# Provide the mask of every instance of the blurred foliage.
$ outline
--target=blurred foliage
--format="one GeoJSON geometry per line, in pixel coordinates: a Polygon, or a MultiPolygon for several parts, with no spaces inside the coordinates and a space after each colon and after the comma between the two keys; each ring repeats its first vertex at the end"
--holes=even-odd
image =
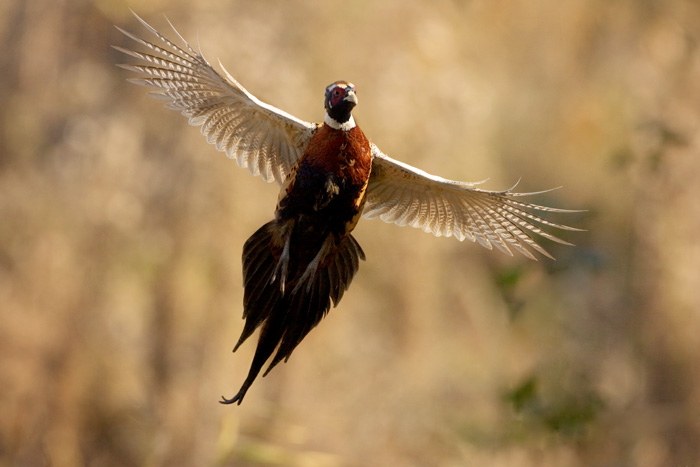
{"type": "Polygon", "coordinates": [[[233,465],[351,466],[355,465],[624,466],[700,465],[700,312],[696,295],[700,287],[700,3],[691,0],[369,1],[352,2],[207,0],[202,2],[75,0],[7,0],[0,2],[0,378],[0,465],[32,466],[233,465]],[[564,187],[531,199],[536,203],[588,212],[552,218],[587,230],[562,233],[575,247],[543,243],[558,260],[531,261],[376,221],[361,221],[355,233],[368,256],[344,301],[307,337],[288,362],[254,384],[241,408],[218,405],[219,394],[232,395],[246,374],[255,345],[230,352],[242,326],[241,248],[246,238],[272,216],[278,188],[251,177],[208,144],[182,118],[125,81],[128,74],[114,65],[129,60],[109,46],[134,46],[112,26],[143,34],[128,8],[165,31],[164,13],[214,64],[217,57],[256,96],[308,121],[321,120],[323,87],[344,78],[357,84],[360,103],[354,115],[367,134],[389,155],[445,177],[473,181],[491,178],[485,188],[502,189],[519,180],[522,191],[564,187]]]}
{"type": "Polygon", "coordinates": [[[582,434],[595,419],[599,411],[604,408],[603,403],[599,396],[589,390],[572,388],[565,392],[560,390],[560,394],[567,396],[564,400],[555,401],[542,396],[536,376],[529,376],[522,383],[506,394],[506,399],[512,406],[514,410],[528,428],[527,430],[530,434],[538,431],[531,425],[540,425],[547,430],[569,436],[577,436],[582,434]]]}

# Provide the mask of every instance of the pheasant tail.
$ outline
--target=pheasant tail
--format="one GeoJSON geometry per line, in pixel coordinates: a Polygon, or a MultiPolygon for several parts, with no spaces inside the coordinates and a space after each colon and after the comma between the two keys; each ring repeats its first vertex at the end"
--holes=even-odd
{"type": "MultiPolygon", "coordinates": [[[[243,251],[244,308],[245,325],[234,351],[260,326],[261,330],[255,354],[247,377],[238,393],[232,399],[222,398],[222,404],[240,403],[267,360],[275,354],[263,377],[282,360],[287,360],[296,347],[308,333],[328,312],[332,303],[336,307],[360,266],[358,261],[366,259],[364,253],[352,234],[338,239],[328,236],[319,248],[313,261],[299,264],[302,259],[292,256],[288,258],[290,248],[284,248],[293,237],[291,228],[285,222],[275,220],[264,225],[246,241],[243,251]]],[[[292,252],[299,250],[291,247],[292,252]]]]}

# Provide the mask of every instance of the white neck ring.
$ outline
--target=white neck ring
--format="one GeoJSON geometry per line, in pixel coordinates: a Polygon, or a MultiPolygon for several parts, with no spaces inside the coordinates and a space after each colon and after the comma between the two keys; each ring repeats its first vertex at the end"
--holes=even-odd
{"type": "Polygon", "coordinates": [[[332,128],[337,130],[348,131],[354,128],[356,125],[353,117],[351,116],[349,120],[341,124],[331,117],[326,112],[324,120],[325,124],[326,124],[332,128]]]}

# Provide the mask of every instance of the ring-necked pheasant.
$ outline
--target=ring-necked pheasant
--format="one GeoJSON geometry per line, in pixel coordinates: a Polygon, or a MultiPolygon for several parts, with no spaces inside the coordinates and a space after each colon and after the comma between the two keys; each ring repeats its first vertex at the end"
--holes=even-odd
{"type": "Polygon", "coordinates": [[[437,235],[477,241],[489,250],[494,246],[512,256],[511,248],[534,260],[532,250],[552,258],[533,238],[534,234],[565,245],[569,243],[543,230],[540,226],[579,230],[543,219],[536,212],[574,212],[526,203],[518,198],[538,193],[515,193],[510,190],[488,191],[476,188],[474,183],[459,182],[437,177],[386,156],[368,139],[356,124],[351,113],[358,101],[354,85],[344,80],[333,83],[325,89],[325,118],[323,123],[308,123],[260,101],[247,91],[225,69],[221,75],[173,29],[184,45],[176,45],[140,18],[135,16],[162,44],[157,45],[118,28],[123,33],[149,50],[144,52],[114,47],[144,63],[120,66],[143,76],[129,81],[156,89],[155,96],[164,99],[168,108],[181,111],[191,125],[200,126],[208,142],[266,181],[282,184],[273,220],[264,225],[247,240],[243,249],[244,311],[245,325],[234,351],[260,326],[261,332],[249,374],[238,393],[231,399],[223,398],[222,403],[240,403],[267,360],[273,358],[265,374],[282,360],[286,360],[306,335],[343,296],[365,256],[360,246],[351,233],[361,216],[419,228],[437,235]]]}

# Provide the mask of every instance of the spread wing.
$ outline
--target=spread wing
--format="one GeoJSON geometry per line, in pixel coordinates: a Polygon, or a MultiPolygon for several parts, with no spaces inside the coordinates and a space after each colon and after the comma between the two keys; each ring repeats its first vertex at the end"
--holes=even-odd
{"type": "Polygon", "coordinates": [[[150,50],[146,53],[114,46],[118,51],[140,60],[140,64],[119,65],[142,76],[128,81],[157,89],[149,95],[166,101],[166,107],[179,111],[188,118],[191,125],[199,126],[207,141],[237,161],[240,166],[247,167],[253,175],[261,175],[264,180],[282,183],[303,151],[316,128],[315,124],[305,122],[259,100],[242,87],[220,64],[224,75],[219,74],[206,60],[201,53],[194,50],[172,26],[173,30],[184,44],[184,48],[179,47],[135,14],[138,20],[157,38],[157,45],[118,28],[122,33],[150,50]]]}
{"type": "Polygon", "coordinates": [[[488,191],[475,188],[475,184],[448,180],[425,172],[386,156],[372,143],[373,163],[363,215],[366,219],[378,217],[386,222],[420,228],[437,236],[453,236],[461,241],[465,239],[478,242],[489,250],[494,246],[512,256],[511,247],[531,259],[536,259],[530,250],[534,250],[548,257],[553,257],[533,239],[534,234],[562,244],[571,244],[543,230],[543,228],[553,228],[576,231],[580,229],[554,223],[539,216],[536,212],[579,212],[546,207],[519,201],[520,197],[541,193],[513,193],[511,189],[503,191],[488,191]]]}

